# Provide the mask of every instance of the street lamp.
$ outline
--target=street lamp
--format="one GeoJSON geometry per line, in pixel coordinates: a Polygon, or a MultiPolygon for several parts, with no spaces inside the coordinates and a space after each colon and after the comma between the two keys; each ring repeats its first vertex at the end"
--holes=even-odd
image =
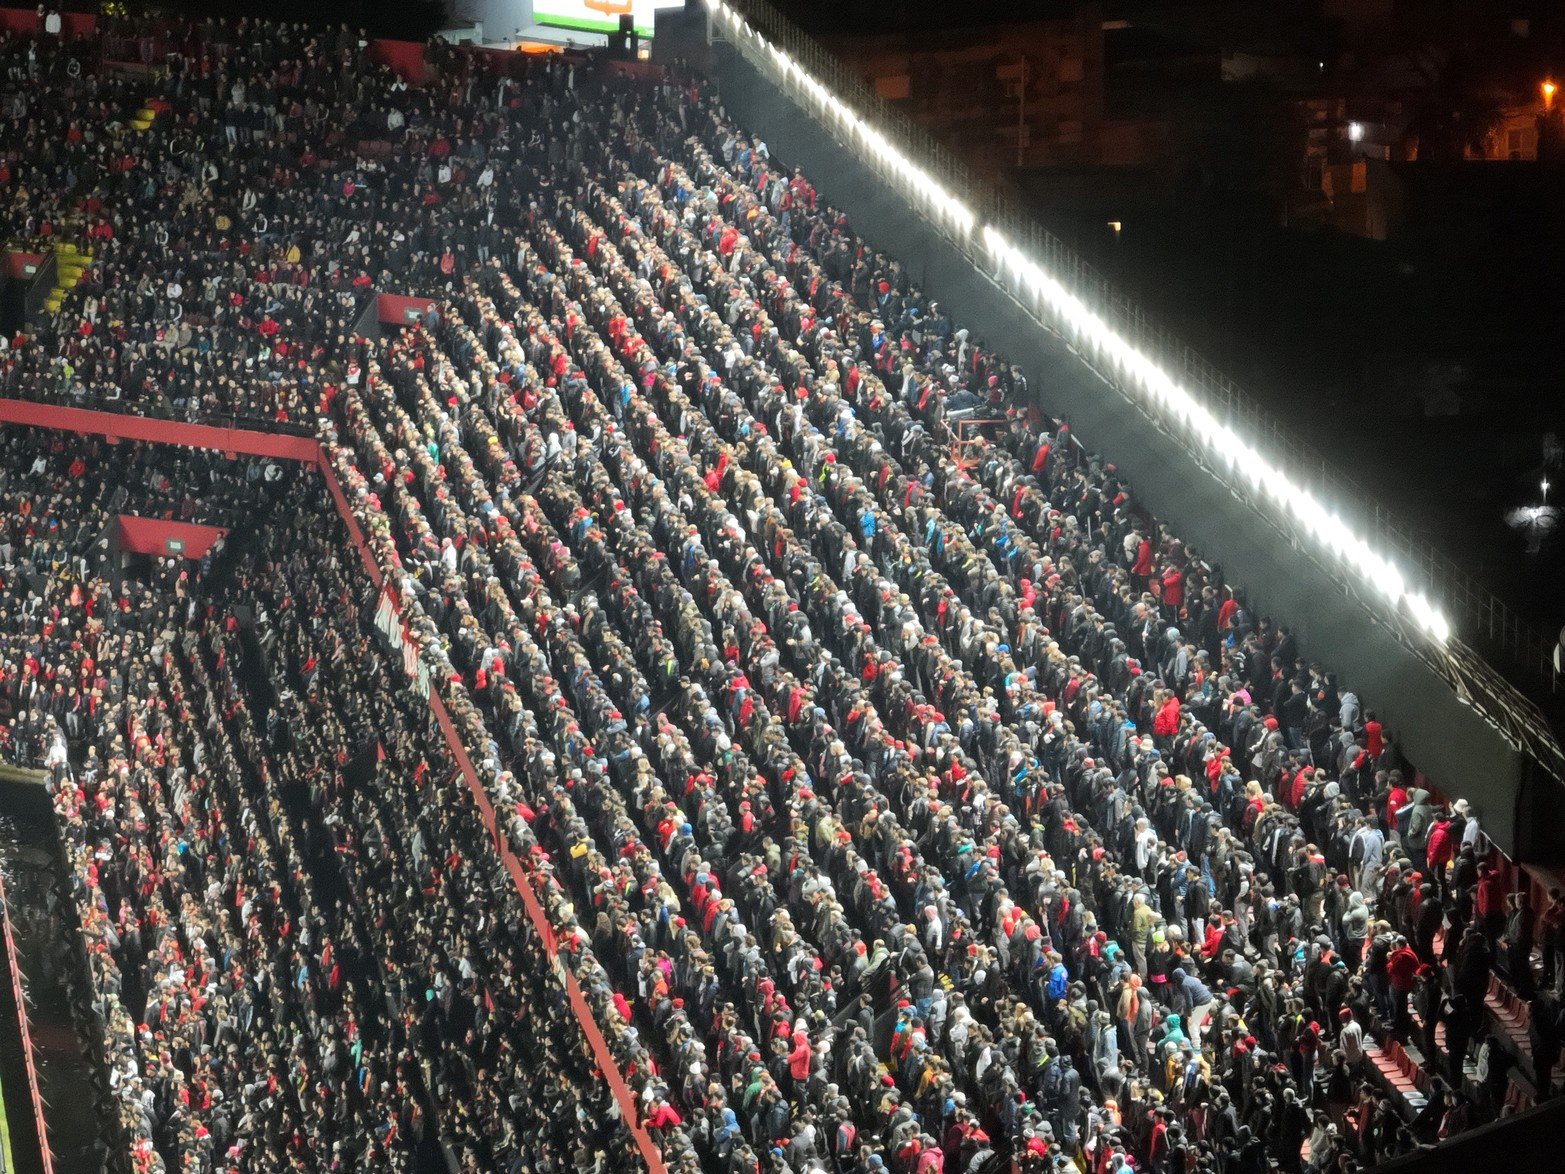
{"type": "Polygon", "coordinates": [[[1354,121],[1349,123],[1348,128],[1348,137],[1351,142],[1359,142],[1363,140],[1364,136],[1364,127],[1362,123],[1354,121]]]}
{"type": "Polygon", "coordinates": [[[1542,501],[1542,505],[1547,506],[1547,495],[1550,485],[1549,480],[1545,477],[1541,483],[1542,501]]]}
{"type": "Polygon", "coordinates": [[[1558,89],[1557,85],[1551,80],[1546,80],[1541,83],[1541,91],[1545,110],[1552,109],[1553,100],[1558,89]]]}

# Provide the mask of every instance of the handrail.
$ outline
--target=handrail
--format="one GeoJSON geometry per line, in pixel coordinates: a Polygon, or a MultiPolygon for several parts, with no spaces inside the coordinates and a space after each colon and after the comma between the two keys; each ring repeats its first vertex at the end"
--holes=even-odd
{"type": "Polygon", "coordinates": [[[34,1050],[30,1035],[26,996],[22,980],[22,974],[12,934],[8,900],[2,876],[0,876],[0,933],[3,937],[3,948],[8,960],[23,1062],[28,1086],[28,1093],[40,1149],[41,1168],[44,1174],[53,1174],[52,1155],[44,1112],[44,1103],[34,1058],[34,1050]]]}
{"type": "MultiPolygon", "coordinates": [[[[1555,644],[1456,562],[1379,503],[1377,496],[1346,474],[1243,391],[1238,384],[1168,330],[1023,209],[1005,190],[964,163],[955,153],[870,88],[862,78],[765,0],[720,0],[854,112],[869,123],[952,194],[964,197],[983,220],[1051,273],[1125,339],[1158,364],[1205,404],[1214,417],[1283,463],[1302,486],[1333,501],[1369,543],[1398,561],[1407,578],[1439,597],[1462,632],[1500,650],[1553,689],[1560,684],[1552,661],[1555,644]]],[[[987,270],[981,242],[951,236],[953,241],[987,270]]]]}

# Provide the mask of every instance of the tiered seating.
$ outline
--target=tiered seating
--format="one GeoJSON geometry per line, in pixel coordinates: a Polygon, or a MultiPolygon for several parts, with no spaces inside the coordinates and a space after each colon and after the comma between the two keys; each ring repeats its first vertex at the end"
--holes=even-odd
{"type": "MultiPolygon", "coordinates": [[[[1503,913],[1503,875],[1472,814],[1437,800],[1363,704],[1144,510],[1117,472],[1049,420],[1028,424],[1025,376],[955,323],[792,174],[727,123],[697,77],[642,80],[530,62],[500,82],[454,51],[432,50],[435,82],[418,92],[304,31],[257,37],[185,30],[213,67],[145,80],[95,75],[97,109],[140,110],[118,180],[77,206],[31,158],[16,163],[41,193],[33,213],[6,206],[17,237],[79,221],[95,252],[44,326],[3,357],[10,392],[150,412],[316,427],[387,598],[361,578],[343,535],[300,490],[211,579],[151,582],[131,636],[102,646],[126,665],[155,647],[147,700],[115,683],[116,723],[79,718],[68,734],[40,696],[29,644],[48,628],[50,670],[87,698],[90,669],[40,602],[62,586],[22,583],[7,661],[11,743],[58,772],[102,986],[125,985],[125,921],[219,927],[272,1000],[236,1040],[268,1082],[164,1053],[126,1004],[105,1004],[136,1153],[202,1169],[219,1149],[234,1168],[420,1165],[440,1145],[469,1169],[561,1169],[575,1158],[635,1166],[545,946],[552,935],[670,1167],[694,1170],[1046,1170],[1084,1150],[1096,1169],[1213,1165],[1375,1163],[1465,1122],[1423,1065],[1440,1065],[1476,1096],[1466,1054],[1420,1057],[1399,1028],[1413,981],[1476,993],[1487,954],[1461,972],[1443,938],[1503,913]],[[438,301],[439,314],[374,344],[346,337],[369,290],[383,276],[438,301]],[[109,892],[168,846],[165,828],[190,838],[204,888],[109,892]],[[1342,1013],[1366,1030],[1364,1082],[1332,1066],[1342,1013]],[[165,769],[164,744],[208,762],[200,807],[165,769]],[[1005,422],[952,458],[950,421],[977,411],[1005,422]],[[411,648],[412,687],[373,632],[377,623],[411,648]],[[199,1096],[212,1086],[248,1111],[238,1124],[199,1096]],[[530,923],[518,894],[537,888],[551,934],[530,923]],[[1474,900],[1440,905],[1436,875],[1474,900]],[[163,1093],[144,1121],[138,1079],[163,1093]],[[362,1040],[351,1084],[339,1055],[362,1040]],[[94,745],[119,790],[82,757],[94,745]],[[433,727],[422,687],[451,719],[433,727]]],[[[26,506],[101,521],[112,477],[56,446],[26,506]]],[[[118,606],[107,562],[15,520],[6,542],[35,579],[68,556],[94,609],[118,606]]],[[[27,98],[5,146],[56,132],[86,161],[64,111],[27,98]]],[[[1526,1009],[1492,980],[1485,1005],[1519,1055],[1529,1044],[1526,1009]]],[[[279,504],[232,490],[233,474],[196,462],[240,513],[279,504]]],[[[153,476],[147,493],[183,513],[200,498],[153,476]]],[[[152,977],[174,990],[208,976],[165,960],[152,977]]],[[[81,60],[55,46],[42,66],[52,75],[81,60]]],[[[1526,1102],[1516,1079],[1489,1113],[1526,1102]]]]}

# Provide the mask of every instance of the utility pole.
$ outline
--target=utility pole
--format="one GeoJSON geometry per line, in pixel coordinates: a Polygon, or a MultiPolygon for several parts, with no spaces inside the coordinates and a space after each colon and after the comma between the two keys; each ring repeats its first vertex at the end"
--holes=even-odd
{"type": "Polygon", "coordinates": [[[1026,91],[1028,71],[1028,62],[1025,54],[1021,57],[1018,87],[1018,114],[1016,138],[1017,155],[1016,166],[1019,171],[1024,165],[1024,158],[1027,141],[1026,108],[1026,91]]]}

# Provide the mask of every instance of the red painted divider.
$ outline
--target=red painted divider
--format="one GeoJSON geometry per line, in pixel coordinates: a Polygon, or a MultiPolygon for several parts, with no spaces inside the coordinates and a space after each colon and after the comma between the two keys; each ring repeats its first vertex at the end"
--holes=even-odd
{"type": "Polygon", "coordinates": [[[3,276],[16,280],[30,280],[46,259],[44,254],[13,250],[5,254],[5,272],[3,276]],[[33,272],[28,272],[30,267],[33,272]]]}
{"type": "Polygon", "coordinates": [[[389,294],[377,294],[377,319],[381,324],[399,326],[417,325],[428,311],[435,308],[435,304],[432,299],[389,294]]]}
{"type": "Polygon", "coordinates": [[[425,44],[417,42],[383,39],[371,39],[366,46],[366,56],[375,63],[388,66],[410,85],[422,85],[426,78],[425,44]]]}
{"type": "Polygon", "coordinates": [[[52,1158],[43,1110],[43,1101],[33,1057],[25,998],[21,982],[21,975],[10,926],[9,909],[2,876],[0,876],[0,924],[3,928],[3,945],[8,959],[30,1100],[40,1145],[43,1174],[53,1174],[52,1158]]]}
{"type": "Polygon", "coordinates": [[[204,525],[130,515],[120,515],[117,520],[121,547],[132,552],[160,556],[178,554],[188,559],[201,559],[217,541],[228,533],[226,529],[204,525]],[[171,548],[170,543],[177,544],[177,549],[171,548]]]}
{"type": "MultiPolygon", "coordinates": [[[[0,8],[0,30],[15,33],[30,34],[40,30],[42,23],[35,8],[0,8]]],[[[61,38],[69,40],[90,36],[96,31],[96,15],[89,13],[75,13],[61,12],[61,38]]]]}
{"type": "Polygon", "coordinates": [[[249,428],[225,427],[164,420],[106,411],[0,398],[0,422],[47,428],[109,438],[145,441],[314,463],[319,458],[319,446],[313,438],[265,432],[249,428]]]}

